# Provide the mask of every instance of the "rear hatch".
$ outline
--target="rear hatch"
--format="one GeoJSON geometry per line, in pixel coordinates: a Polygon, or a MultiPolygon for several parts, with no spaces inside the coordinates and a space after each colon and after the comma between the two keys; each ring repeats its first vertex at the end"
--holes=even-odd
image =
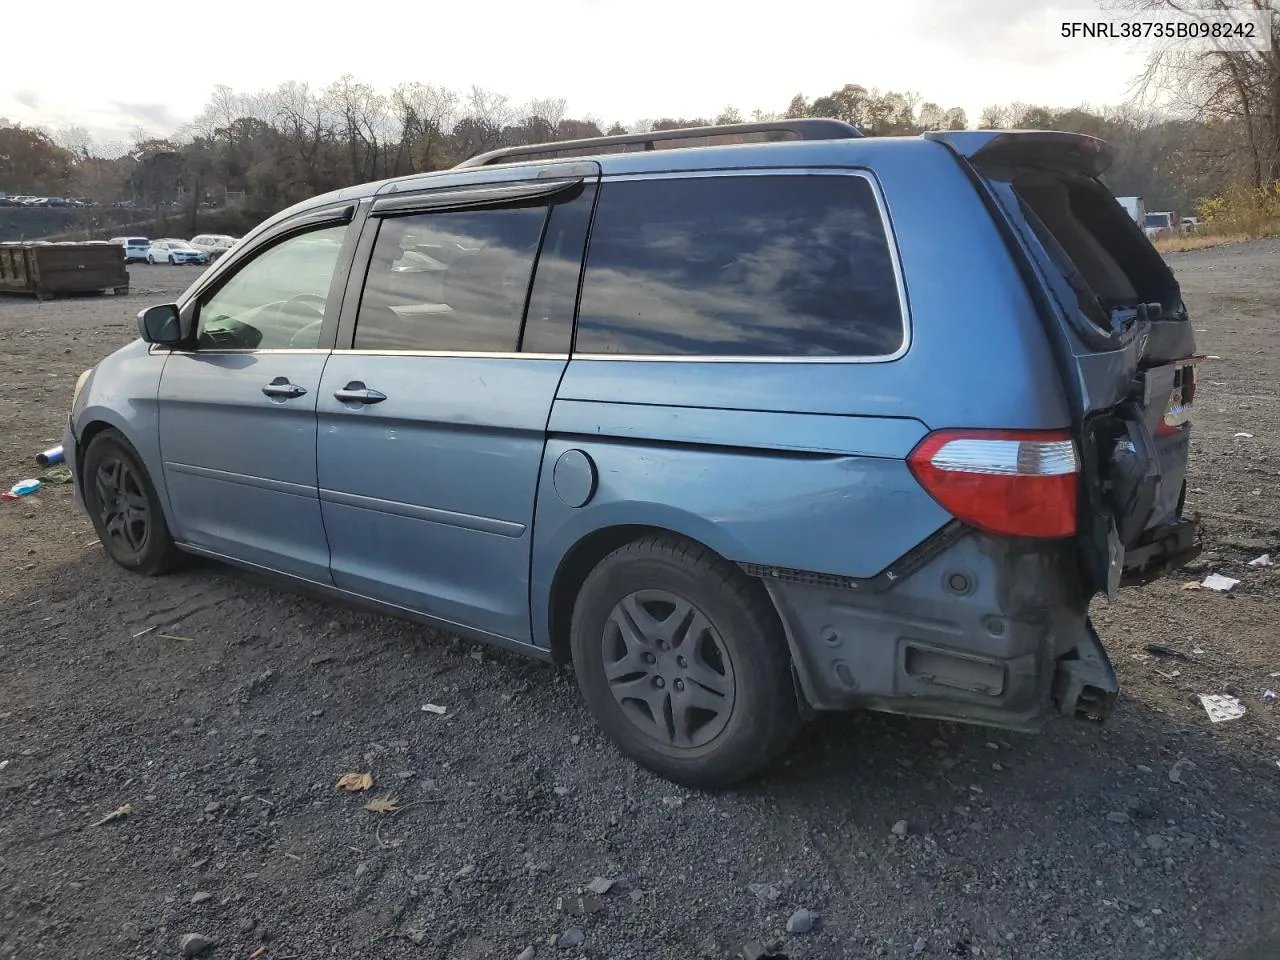
{"type": "Polygon", "coordinates": [[[1085,565],[1097,588],[1112,595],[1120,584],[1147,581],[1189,561],[1198,551],[1194,524],[1182,518],[1188,460],[1191,410],[1196,384],[1194,335],[1176,278],[1142,231],[1099,178],[1111,163],[1110,147],[1093,137],[1055,132],[975,132],[929,134],[955,151],[985,199],[1040,306],[1073,413],[1073,427],[1080,447],[1082,474],[1078,529],[1085,565]]]}

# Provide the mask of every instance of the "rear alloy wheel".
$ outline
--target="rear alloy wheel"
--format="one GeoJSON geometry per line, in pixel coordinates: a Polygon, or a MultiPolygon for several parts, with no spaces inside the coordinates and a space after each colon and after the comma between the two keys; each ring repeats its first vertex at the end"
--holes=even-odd
{"type": "Polygon", "coordinates": [[[730,564],[697,545],[670,536],[655,536],[628,544],[606,557],[582,584],[571,627],[571,644],[579,688],[598,723],[628,757],[667,779],[694,787],[723,788],[758,773],[785,749],[799,725],[788,654],[777,618],[762,589],[730,564]]]}
{"type": "Polygon", "coordinates": [[[145,469],[137,455],[117,431],[109,429],[94,438],[85,452],[82,484],[85,503],[95,529],[108,554],[125,569],[149,576],[163,575],[173,569],[178,559],[178,552],[170,533],[156,494],[145,469]]]}

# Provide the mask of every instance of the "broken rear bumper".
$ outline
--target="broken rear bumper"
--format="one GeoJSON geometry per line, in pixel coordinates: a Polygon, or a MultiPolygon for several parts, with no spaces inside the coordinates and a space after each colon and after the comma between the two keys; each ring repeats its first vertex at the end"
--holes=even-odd
{"type": "Polygon", "coordinates": [[[937,535],[915,563],[872,581],[850,581],[780,570],[751,570],[766,586],[782,619],[792,656],[798,688],[811,708],[822,711],[860,708],[1035,732],[1053,712],[1100,721],[1108,715],[1118,690],[1115,674],[1088,617],[1089,592],[1082,585],[1077,557],[1071,542],[1015,541],[983,535],[958,526],[937,535]]]}
{"type": "Polygon", "coordinates": [[[1142,536],[1135,545],[1125,550],[1123,571],[1120,582],[1121,586],[1141,585],[1162,577],[1191,562],[1201,553],[1203,545],[1199,540],[1197,526],[1194,521],[1181,518],[1150,531],[1142,536]]]}

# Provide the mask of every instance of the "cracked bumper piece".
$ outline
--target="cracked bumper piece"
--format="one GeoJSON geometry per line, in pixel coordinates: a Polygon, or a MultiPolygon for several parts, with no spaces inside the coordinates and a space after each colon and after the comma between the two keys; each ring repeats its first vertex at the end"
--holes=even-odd
{"type": "Polygon", "coordinates": [[[910,574],[887,582],[841,583],[781,575],[761,577],[783,619],[800,690],[813,709],[827,711],[859,708],[1034,732],[1056,708],[1067,715],[1103,719],[1109,711],[1117,690],[1115,675],[1087,615],[1088,601],[1071,545],[1057,542],[1014,542],[970,532],[948,544],[910,574]]]}
{"type": "Polygon", "coordinates": [[[85,508],[78,469],[77,440],[72,419],[68,417],[63,439],[64,461],[65,466],[72,473],[74,503],[81,509],[85,508]]]}

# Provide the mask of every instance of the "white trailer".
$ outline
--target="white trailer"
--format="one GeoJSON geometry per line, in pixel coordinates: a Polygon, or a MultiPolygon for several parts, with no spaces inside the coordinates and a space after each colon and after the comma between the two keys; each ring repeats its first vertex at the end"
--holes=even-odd
{"type": "Polygon", "coordinates": [[[1135,222],[1140,225],[1144,222],[1146,214],[1146,209],[1142,197],[1138,196],[1130,196],[1126,197],[1117,197],[1117,200],[1135,222]]]}

